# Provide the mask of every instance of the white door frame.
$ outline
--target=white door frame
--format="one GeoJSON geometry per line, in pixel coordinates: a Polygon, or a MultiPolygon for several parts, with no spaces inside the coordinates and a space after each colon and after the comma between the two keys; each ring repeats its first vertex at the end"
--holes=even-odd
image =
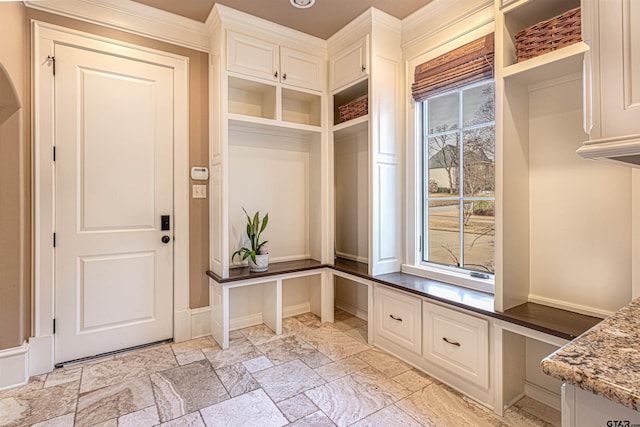
{"type": "Polygon", "coordinates": [[[53,160],[54,112],[54,94],[53,62],[47,59],[53,55],[54,43],[60,43],[108,52],[173,68],[174,75],[174,283],[173,335],[176,342],[191,339],[191,322],[188,302],[189,286],[188,254],[189,246],[189,202],[188,65],[188,58],[37,21],[32,21],[33,58],[32,75],[34,146],[33,154],[34,250],[33,335],[29,340],[29,376],[51,371],[54,364],[54,341],[53,337],[55,252],[53,246],[53,237],[55,221],[55,188],[53,160]]]}

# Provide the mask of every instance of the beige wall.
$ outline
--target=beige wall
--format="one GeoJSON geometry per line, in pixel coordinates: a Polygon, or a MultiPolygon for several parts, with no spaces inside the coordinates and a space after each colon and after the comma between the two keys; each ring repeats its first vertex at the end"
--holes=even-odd
{"type": "Polygon", "coordinates": [[[583,308],[603,313],[614,312],[631,300],[632,267],[631,248],[632,224],[631,193],[631,169],[604,162],[587,161],[574,154],[586,138],[582,130],[582,79],[578,76],[572,80],[559,80],[529,91],[529,130],[530,270],[529,298],[535,301],[547,299],[570,307],[583,308]]]}
{"type": "MultiPolygon", "coordinates": [[[[189,57],[189,158],[190,166],[207,166],[208,152],[208,54],[47,13],[26,9],[21,2],[1,2],[0,7],[0,61],[8,71],[18,90],[23,108],[0,126],[0,321],[3,326],[0,330],[0,349],[15,347],[31,335],[31,227],[30,202],[31,198],[30,121],[30,36],[29,23],[31,19],[52,23],[70,28],[184,56],[189,57]]],[[[208,201],[204,199],[190,199],[190,262],[190,308],[208,306],[208,281],[204,272],[208,269],[208,201]]]]}
{"type": "MultiPolygon", "coordinates": [[[[27,18],[55,24],[89,33],[98,35],[184,56],[189,58],[189,160],[190,166],[208,166],[208,54],[193,50],[100,26],[31,9],[27,9],[27,18]]],[[[208,305],[208,282],[205,273],[208,269],[209,251],[208,199],[190,199],[190,228],[189,262],[190,276],[190,285],[189,296],[191,309],[208,305]]]]}
{"type": "MultiPolygon", "coordinates": [[[[25,17],[25,8],[21,2],[1,2],[0,7],[0,60],[14,86],[22,108],[0,123],[0,325],[0,349],[15,347],[21,345],[24,340],[30,336],[31,328],[31,273],[30,250],[31,231],[30,208],[30,159],[29,102],[30,96],[29,71],[27,58],[28,46],[28,34],[25,17]]],[[[6,104],[7,98],[0,101],[6,104]]]]}

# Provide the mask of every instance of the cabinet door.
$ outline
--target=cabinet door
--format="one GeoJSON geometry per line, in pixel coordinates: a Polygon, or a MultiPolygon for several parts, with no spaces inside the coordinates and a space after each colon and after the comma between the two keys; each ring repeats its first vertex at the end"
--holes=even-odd
{"type": "Polygon", "coordinates": [[[423,302],[424,326],[424,347],[423,356],[432,362],[471,382],[483,387],[488,388],[488,321],[437,305],[423,302]]]}
{"type": "Polygon", "coordinates": [[[640,412],[639,412],[615,402],[568,384],[564,384],[562,388],[562,426],[570,427],[589,426],[629,426],[640,425],[640,412]]]}
{"type": "Polygon", "coordinates": [[[368,74],[368,36],[367,36],[356,43],[346,48],[331,58],[330,63],[330,89],[334,90],[347,85],[368,74]]]}
{"type": "Polygon", "coordinates": [[[324,60],[320,57],[285,47],[281,47],[280,52],[280,60],[281,82],[294,86],[315,90],[322,90],[324,85],[324,60]]]}
{"type": "Polygon", "coordinates": [[[421,350],[421,299],[413,296],[379,287],[377,287],[375,295],[375,326],[374,330],[377,335],[385,338],[419,355],[421,350]]]}
{"type": "Polygon", "coordinates": [[[640,0],[604,0],[596,3],[599,17],[599,51],[594,53],[595,59],[599,65],[601,136],[603,138],[626,136],[640,133],[640,0]]]}
{"type": "Polygon", "coordinates": [[[265,79],[278,80],[279,74],[279,50],[278,45],[251,37],[233,32],[229,31],[227,37],[227,70],[265,79]]]}

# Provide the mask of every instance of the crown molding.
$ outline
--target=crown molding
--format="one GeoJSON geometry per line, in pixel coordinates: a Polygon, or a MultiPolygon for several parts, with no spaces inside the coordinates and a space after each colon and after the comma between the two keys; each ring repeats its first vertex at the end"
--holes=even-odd
{"type": "Polygon", "coordinates": [[[186,18],[139,3],[125,0],[23,0],[26,7],[76,19],[139,35],[204,52],[210,52],[209,35],[206,24],[186,18]]]}
{"type": "Polygon", "coordinates": [[[434,0],[409,16],[402,20],[402,49],[409,49],[415,45],[423,43],[435,35],[455,26],[459,23],[464,21],[470,31],[494,21],[494,0],[434,0]]]}
{"type": "Polygon", "coordinates": [[[364,36],[371,31],[371,27],[373,22],[372,11],[373,8],[370,8],[354,19],[327,39],[327,44],[329,52],[335,52],[352,43],[356,39],[364,36]]]}
{"type": "Polygon", "coordinates": [[[221,17],[219,11],[218,5],[219,4],[215,3],[212,9],[205,22],[205,26],[208,34],[212,35],[218,27],[222,24],[221,17]]]}
{"type": "Polygon", "coordinates": [[[402,27],[402,21],[399,19],[389,14],[378,9],[372,7],[370,10],[371,14],[371,20],[373,25],[379,25],[384,27],[399,34],[401,33],[402,27]]]}
{"type": "Polygon", "coordinates": [[[288,46],[304,51],[310,49],[326,51],[326,41],[317,37],[272,22],[217,3],[214,6],[207,23],[212,29],[216,19],[220,19],[225,29],[230,29],[239,31],[249,34],[258,35],[267,40],[272,40],[277,43],[286,40],[288,46]]]}

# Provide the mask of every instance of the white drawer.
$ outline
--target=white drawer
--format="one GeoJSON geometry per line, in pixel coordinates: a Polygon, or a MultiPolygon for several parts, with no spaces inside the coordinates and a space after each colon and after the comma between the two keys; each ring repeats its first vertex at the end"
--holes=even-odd
{"type": "Polygon", "coordinates": [[[430,361],[484,388],[488,388],[488,321],[424,301],[423,305],[424,321],[424,347],[423,356],[430,361]]]}
{"type": "Polygon", "coordinates": [[[399,292],[377,286],[375,293],[375,325],[374,332],[378,335],[414,352],[419,355],[421,354],[421,299],[399,292]]]}

